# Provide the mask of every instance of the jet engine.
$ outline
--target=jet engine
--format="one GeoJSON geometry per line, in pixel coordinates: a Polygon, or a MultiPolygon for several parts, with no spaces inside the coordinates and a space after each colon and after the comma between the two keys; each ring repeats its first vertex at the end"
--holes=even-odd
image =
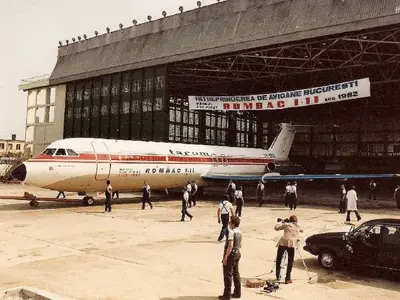
{"type": "Polygon", "coordinates": [[[299,174],[304,173],[304,167],[298,164],[288,161],[284,161],[280,162],[271,162],[266,165],[266,173],[278,173],[283,175],[294,174],[299,174]]]}

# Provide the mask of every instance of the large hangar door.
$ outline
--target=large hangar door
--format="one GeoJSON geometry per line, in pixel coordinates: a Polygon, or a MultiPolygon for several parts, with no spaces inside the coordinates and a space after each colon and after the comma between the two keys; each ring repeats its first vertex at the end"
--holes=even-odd
{"type": "Polygon", "coordinates": [[[105,143],[101,142],[91,142],[92,146],[94,150],[96,159],[96,168],[95,179],[99,181],[103,180],[107,180],[109,177],[111,169],[111,159],[108,148],[105,143]]]}

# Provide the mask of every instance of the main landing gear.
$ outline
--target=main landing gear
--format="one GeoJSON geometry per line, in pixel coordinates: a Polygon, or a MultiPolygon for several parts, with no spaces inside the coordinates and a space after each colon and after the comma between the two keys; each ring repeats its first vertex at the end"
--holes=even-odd
{"type": "Polygon", "coordinates": [[[35,199],[34,199],[30,201],[29,204],[30,206],[34,207],[38,207],[39,206],[39,202],[35,199]]]}
{"type": "Polygon", "coordinates": [[[83,199],[83,204],[86,206],[90,206],[94,205],[95,202],[93,197],[87,196],[86,195],[83,199]]]}

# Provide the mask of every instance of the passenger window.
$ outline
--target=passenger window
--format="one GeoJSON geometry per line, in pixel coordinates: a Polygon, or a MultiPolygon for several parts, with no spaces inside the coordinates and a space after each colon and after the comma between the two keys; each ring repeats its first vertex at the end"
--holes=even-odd
{"type": "Polygon", "coordinates": [[[54,148],[49,148],[47,149],[41,154],[46,155],[52,156],[56,151],[56,149],[54,148]]]}
{"type": "Polygon", "coordinates": [[[68,156],[79,156],[78,153],[77,154],[74,150],[70,149],[67,149],[68,156]]]}
{"type": "Polygon", "coordinates": [[[67,155],[65,149],[61,149],[61,148],[57,150],[56,155],[57,156],[66,156],[67,155]]]}

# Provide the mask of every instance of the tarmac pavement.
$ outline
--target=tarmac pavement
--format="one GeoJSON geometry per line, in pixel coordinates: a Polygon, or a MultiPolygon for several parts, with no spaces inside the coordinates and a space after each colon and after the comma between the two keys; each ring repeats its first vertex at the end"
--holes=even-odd
{"type": "MultiPolygon", "coordinates": [[[[216,241],[220,228],[216,216],[216,203],[200,201],[196,207],[189,209],[194,216],[193,221],[180,222],[180,201],[174,200],[155,202],[154,209],[141,210],[141,204],[114,201],[112,213],[104,214],[102,206],[85,207],[75,203],[40,203],[39,209],[30,207],[27,201],[0,200],[0,290],[21,286],[30,286],[75,299],[89,299],[204,300],[215,299],[223,291],[222,264],[223,245],[216,241]]],[[[298,253],[296,253],[292,276],[294,284],[286,285],[282,284],[277,292],[269,295],[263,293],[261,288],[242,288],[242,299],[249,300],[270,297],[278,299],[319,299],[323,298],[350,299],[400,299],[400,285],[395,281],[363,275],[356,275],[346,271],[325,271],[318,265],[317,258],[302,250],[305,238],[312,234],[330,231],[347,231],[350,226],[343,224],[344,215],[338,214],[336,208],[300,207],[295,212],[304,231],[300,245],[300,249],[313,278],[311,283],[298,253]]],[[[241,228],[244,235],[240,271],[243,283],[250,278],[274,279],[271,269],[276,255],[276,243],[282,233],[273,230],[277,217],[288,218],[293,212],[279,205],[260,207],[244,205],[241,228]]],[[[14,185],[0,185],[0,194],[19,195],[24,191],[44,196],[52,196],[54,192],[14,185]]],[[[363,221],[397,215],[394,211],[361,211],[363,221]]]]}

